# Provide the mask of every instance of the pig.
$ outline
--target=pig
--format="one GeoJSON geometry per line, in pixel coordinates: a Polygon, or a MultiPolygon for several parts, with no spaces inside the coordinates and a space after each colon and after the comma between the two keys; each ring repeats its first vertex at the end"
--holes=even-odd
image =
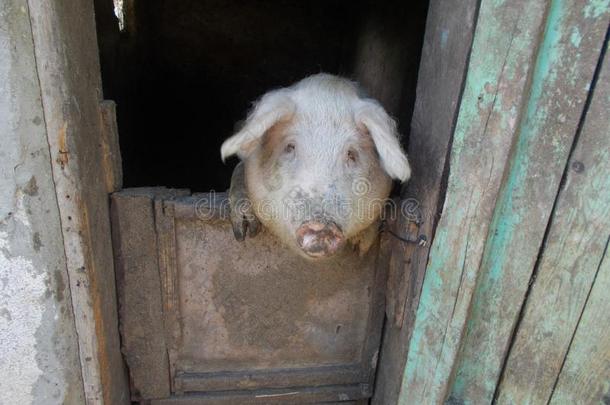
{"type": "Polygon", "coordinates": [[[257,101],[240,129],[221,145],[221,157],[223,161],[236,154],[240,161],[234,170],[229,191],[230,215],[235,237],[239,240],[255,236],[263,226],[296,253],[308,259],[315,260],[333,257],[350,245],[362,253],[366,252],[377,238],[380,218],[394,179],[404,183],[411,175],[408,159],[401,146],[395,122],[376,100],[366,97],[356,83],[345,78],[323,73],[305,78],[291,86],[270,91],[257,101]]]}

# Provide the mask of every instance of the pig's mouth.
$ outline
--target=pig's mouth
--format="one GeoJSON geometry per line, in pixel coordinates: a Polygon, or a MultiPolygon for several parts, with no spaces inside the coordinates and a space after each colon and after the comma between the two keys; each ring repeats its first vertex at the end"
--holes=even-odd
{"type": "Polygon", "coordinates": [[[340,228],[333,222],[307,221],[298,228],[296,234],[297,243],[300,249],[308,256],[314,258],[320,258],[332,256],[344,245],[345,238],[340,228]]]}

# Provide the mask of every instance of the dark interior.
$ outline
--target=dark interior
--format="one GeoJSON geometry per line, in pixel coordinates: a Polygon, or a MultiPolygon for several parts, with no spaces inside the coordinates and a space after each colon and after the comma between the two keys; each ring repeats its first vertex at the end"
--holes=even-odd
{"type": "Polygon", "coordinates": [[[319,72],[329,72],[357,79],[369,93],[379,99],[389,112],[397,118],[406,144],[415,94],[415,86],[428,2],[319,0],[305,1],[270,0],[246,1],[210,0],[123,0],[124,26],[121,31],[110,0],[96,0],[96,18],[105,99],[116,100],[125,187],[158,185],[202,191],[227,189],[235,161],[221,163],[219,149],[222,141],[231,135],[236,123],[244,118],[252,102],[268,90],[290,84],[308,75],[319,72]]]}

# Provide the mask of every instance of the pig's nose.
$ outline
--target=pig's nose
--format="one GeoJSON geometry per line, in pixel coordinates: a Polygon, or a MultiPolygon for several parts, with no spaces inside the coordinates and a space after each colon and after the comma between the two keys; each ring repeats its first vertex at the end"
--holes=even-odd
{"type": "Polygon", "coordinates": [[[296,234],[299,247],[308,255],[312,257],[322,257],[329,256],[337,252],[343,244],[344,240],[344,235],[337,225],[333,223],[324,223],[317,221],[310,221],[302,224],[297,230],[296,234]]]}

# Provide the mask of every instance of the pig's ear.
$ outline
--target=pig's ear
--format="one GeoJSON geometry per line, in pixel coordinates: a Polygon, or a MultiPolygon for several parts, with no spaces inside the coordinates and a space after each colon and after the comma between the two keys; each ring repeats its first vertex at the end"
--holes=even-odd
{"type": "Polygon", "coordinates": [[[221,147],[221,157],[224,162],[227,157],[237,154],[242,159],[249,155],[255,148],[265,133],[278,122],[290,119],[294,113],[296,106],[290,97],[288,89],[280,89],[265,94],[259,101],[255,103],[254,107],[248,116],[243,126],[239,131],[224,142],[221,147]]]}
{"type": "Polygon", "coordinates": [[[392,178],[405,182],[410,178],[411,170],[406,155],[401,147],[395,121],[391,118],[379,104],[373,100],[367,99],[360,102],[356,109],[355,118],[357,124],[360,129],[369,133],[374,143],[379,154],[382,167],[392,178]]]}

